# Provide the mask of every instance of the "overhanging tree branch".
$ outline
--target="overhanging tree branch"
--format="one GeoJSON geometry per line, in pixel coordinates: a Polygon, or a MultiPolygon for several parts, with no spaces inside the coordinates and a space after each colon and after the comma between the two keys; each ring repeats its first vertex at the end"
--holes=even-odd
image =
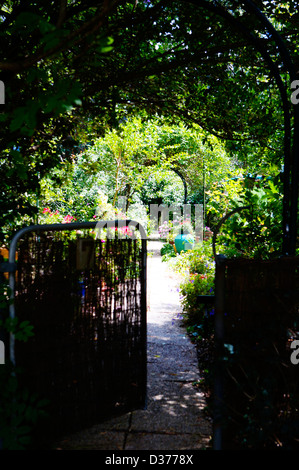
{"type": "Polygon", "coordinates": [[[21,61],[11,62],[0,62],[0,70],[18,73],[31,67],[43,60],[45,60],[62,51],[67,49],[71,45],[73,46],[79,44],[87,37],[92,35],[98,31],[104,23],[107,16],[120,1],[118,0],[106,0],[99,14],[67,36],[60,41],[59,44],[47,51],[40,48],[38,52],[31,56],[21,61]]]}

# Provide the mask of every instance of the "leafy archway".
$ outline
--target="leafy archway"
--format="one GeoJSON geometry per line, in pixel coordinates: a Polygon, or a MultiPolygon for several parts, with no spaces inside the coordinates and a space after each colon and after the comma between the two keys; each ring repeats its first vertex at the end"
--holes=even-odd
{"type": "MultiPolygon", "coordinates": [[[[61,1],[53,6],[53,2],[26,0],[18,3],[8,0],[1,5],[0,37],[3,50],[0,65],[1,79],[5,85],[6,103],[0,118],[1,122],[2,152],[0,171],[3,187],[0,197],[2,230],[15,230],[18,217],[20,224],[26,224],[36,209],[34,198],[41,176],[46,175],[50,169],[71,158],[74,148],[67,148],[70,141],[79,145],[93,140],[99,134],[104,132],[107,125],[117,127],[119,122],[137,109],[166,114],[174,120],[177,115],[187,122],[196,122],[209,132],[228,140],[231,145],[249,146],[257,139],[262,151],[266,146],[267,137],[277,136],[276,163],[284,162],[283,176],[284,192],[282,236],[283,240],[283,254],[294,255],[297,228],[298,170],[298,107],[291,105],[288,95],[289,84],[296,78],[296,68],[281,36],[268,20],[264,13],[272,14],[272,1],[261,2],[225,0],[216,2],[201,0],[127,2],[113,1],[61,1]],[[238,97],[238,81],[244,88],[249,81],[253,86],[238,97]],[[284,123],[273,132],[271,127],[279,119],[284,123]],[[254,89],[260,90],[262,95],[261,103],[255,96],[254,89]],[[250,109],[248,113],[240,105],[243,98],[250,109]],[[271,117],[268,96],[275,108],[271,117]],[[283,141],[284,155],[280,157],[280,142],[283,141]],[[260,79],[254,81],[255,71],[260,79]],[[246,119],[252,112],[254,119],[246,119]]],[[[289,43],[293,56],[296,51],[294,36],[289,27],[289,43]]],[[[283,17],[277,4],[277,22],[283,17]]]]}
{"type": "Polygon", "coordinates": [[[196,122],[208,131],[227,139],[231,146],[245,153],[258,142],[259,156],[267,147],[267,137],[275,135],[277,142],[274,159],[281,164],[280,141],[284,141],[284,182],[283,253],[294,253],[296,234],[297,199],[298,107],[291,105],[288,92],[290,84],[296,77],[296,67],[293,63],[296,52],[296,36],[292,27],[296,17],[296,3],[250,2],[193,0],[189,1],[171,2],[145,0],[137,4],[129,2],[109,1],[100,5],[95,1],[87,2],[61,2],[60,8],[41,1],[37,10],[33,1],[19,3],[4,1],[1,8],[0,42],[5,46],[0,64],[1,78],[5,84],[6,102],[1,118],[2,155],[1,174],[6,190],[1,194],[2,226],[15,226],[17,217],[23,223],[24,216],[31,217],[35,209],[27,194],[35,194],[39,184],[39,176],[47,173],[48,169],[71,157],[72,151],[63,152],[71,138],[78,145],[104,131],[106,125],[118,125],[119,120],[137,109],[168,114],[173,120],[177,114],[187,122],[196,122]],[[280,28],[282,23],[286,24],[282,32],[275,29],[266,17],[276,21],[280,28]],[[254,95],[254,89],[261,92],[260,103],[254,95]],[[287,36],[289,52],[282,37],[287,36]],[[283,118],[283,129],[276,124],[283,118]],[[277,127],[276,135],[271,128],[277,127]],[[245,86],[251,81],[250,89],[245,86]]]}
{"type": "Polygon", "coordinates": [[[199,4],[204,5],[205,8],[212,11],[226,19],[242,35],[246,37],[256,50],[260,52],[267,66],[274,77],[281,97],[284,119],[284,158],[283,181],[284,190],[282,235],[283,239],[283,253],[286,255],[294,255],[297,235],[298,178],[299,136],[299,113],[298,106],[295,105],[290,108],[290,101],[289,91],[291,84],[296,78],[296,69],[289,52],[279,33],[256,4],[250,0],[244,0],[241,6],[234,2],[230,5],[222,5],[223,2],[212,3],[205,0],[191,0],[190,3],[199,4]],[[259,32],[262,30],[265,35],[272,40],[273,52],[266,49],[255,31],[259,28],[259,32]],[[246,17],[246,22],[241,20],[245,12],[254,18],[254,31],[247,27],[249,17],[246,17]],[[289,87],[287,88],[283,81],[282,77],[281,64],[285,71],[289,72],[289,87]],[[275,56],[275,62],[272,56],[274,50],[275,56]]]}

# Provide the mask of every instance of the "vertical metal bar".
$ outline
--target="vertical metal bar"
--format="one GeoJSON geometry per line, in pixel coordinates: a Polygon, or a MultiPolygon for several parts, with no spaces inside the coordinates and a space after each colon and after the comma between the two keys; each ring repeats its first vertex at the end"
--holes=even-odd
{"type": "MultiPolygon", "coordinates": [[[[15,319],[15,308],[14,304],[15,294],[15,271],[10,270],[9,274],[9,278],[10,298],[9,313],[10,319],[15,319]]],[[[9,250],[9,263],[15,263],[16,257],[16,250],[18,241],[24,232],[24,230],[20,230],[13,238],[9,250]]],[[[14,335],[11,331],[9,338],[9,357],[12,364],[15,365],[15,340],[14,335]]]]}
{"type": "Polygon", "coordinates": [[[146,238],[142,237],[142,254],[141,252],[142,260],[142,264],[141,287],[141,329],[142,333],[141,335],[142,339],[143,355],[143,405],[145,409],[147,405],[147,242],[146,238]]]}
{"type": "MultiPolygon", "coordinates": [[[[4,346],[6,343],[6,335],[3,329],[0,326],[0,342],[3,341],[4,346]]],[[[1,434],[0,437],[0,450],[4,449],[3,448],[3,439],[2,432],[3,432],[0,427],[1,434]]],[[[4,272],[3,274],[0,270],[0,287],[4,282],[4,272]]],[[[4,347],[3,355],[4,363],[6,358],[5,355],[5,345],[4,347]]],[[[0,257],[0,265],[3,260],[3,256],[1,254],[0,257]]],[[[2,313],[0,308],[0,318],[2,321],[2,313]]],[[[1,362],[0,360],[0,364],[1,366],[1,362]]],[[[1,343],[0,346],[1,348],[1,343]]],[[[1,402],[0,404],[1,406],[1,402]]]]}
{"type": "MultiPolygon", "coordinates": [[[[1,341],[5,344],[3,345],[7,344],[7,333],[6,333],[4,328],[0,326],[0,343],[1,341]]],[[[4,274],[5,273],[0,270],[0,288],[2,284],[5,284],[5,279],[4,274]]],[[[0,307],[0,320],[3,320],[4,318],[5,312],[4,308],[3,311],[0,307]],[[4,315],[1,314],[3,313],[4,315]]],[[[3,257],[4,256],[0,255],[0,266],[3,261],[3,257]]],[[[5,354],[4,356],[4,363],[5,361],[5,354]]],[[[0,362],[1,360],[1,354],[0,356],[0,362]]]]}
{"type": "Polygon", "coordinates": [[[223,361],[224,339],[224,313],[225,283],[225,257],[220,255],[216,259],[215,295],[215,369],[214,392],[214,409],[213,432],[213,450],[221,450],[223,437],[222,432],[222,419],[223,397],[223,361]]]}
{"type": "Polygon", "coordinates": [[[293,155],[292,161],[293,165],[292,170],[291,193],[290,221],[290,255],[295,257],[296,253],[297,232],[298,202],[298,187],[299,165],[299,104],[294,104],[294,117],[293,140],[293,155]]]}

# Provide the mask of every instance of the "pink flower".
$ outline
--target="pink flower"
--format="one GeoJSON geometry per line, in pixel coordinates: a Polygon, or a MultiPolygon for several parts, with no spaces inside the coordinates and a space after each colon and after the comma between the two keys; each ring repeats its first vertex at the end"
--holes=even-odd
{"type": "Polygon", "coordinates": [[[44,208],[43,211],[43,213],[50,213],[51,212],[50,208],[46,207],[48,208],[44,208]]]}
{"type": "Polygon", "coordinates": [[[131,229],[127,226],[123,227],[120,229],[123,234],[128,236],[132,236],[132,230],[129,230],[131,229]]]}
{"type": "Polygon", "coordinates": [[[69,215],[68,215],[64,217],[62,223],[70,223],[74,218],[73,216],[69,215]]]}

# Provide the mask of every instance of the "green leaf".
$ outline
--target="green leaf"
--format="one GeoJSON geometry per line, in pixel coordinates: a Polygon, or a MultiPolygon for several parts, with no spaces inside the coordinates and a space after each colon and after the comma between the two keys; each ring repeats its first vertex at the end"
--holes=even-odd
{"type": "Polygon", "coordinates": [[[66,30],[54,30],[52,31],[51,31],[47,34],[41,39],[41,43],[44,44],[44,51],[46,52],[54,48],[60,43],[62,42],[64,38],[68,35],[70,31],[66,30]]]}

